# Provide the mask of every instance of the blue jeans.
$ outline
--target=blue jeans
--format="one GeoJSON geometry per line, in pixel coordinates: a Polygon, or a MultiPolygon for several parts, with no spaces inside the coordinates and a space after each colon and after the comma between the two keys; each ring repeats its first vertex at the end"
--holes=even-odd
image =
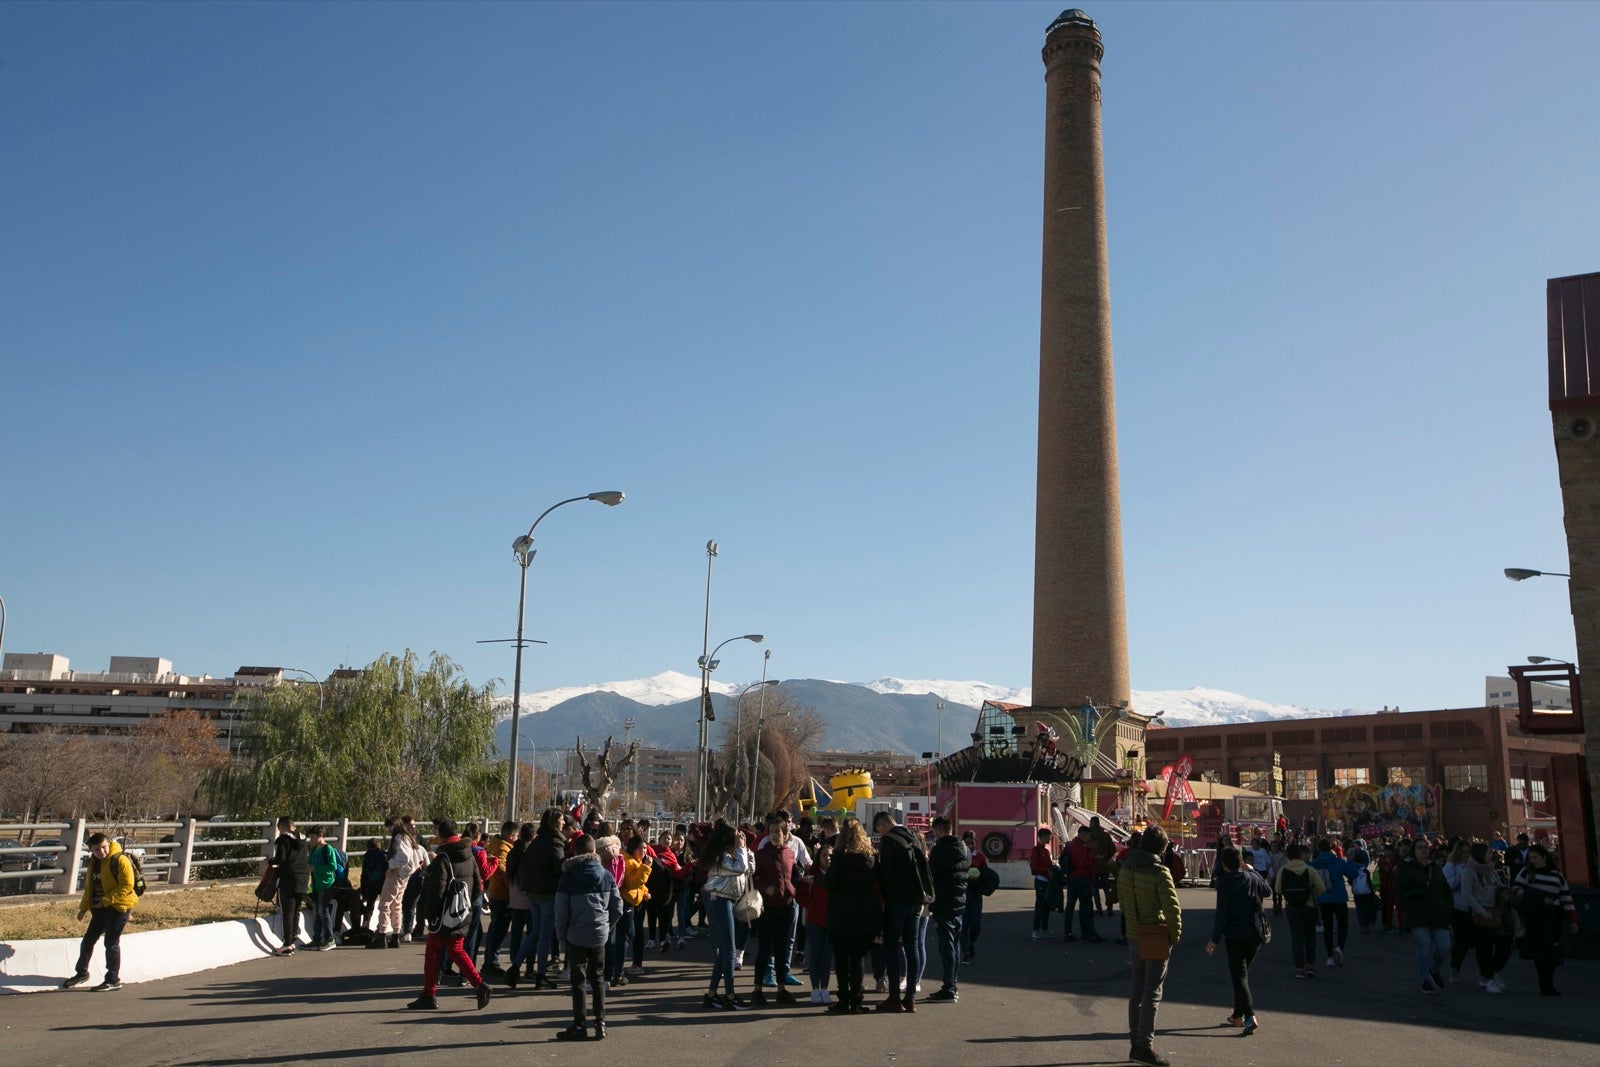
{"type": "Polygon", "coordinates": [[[904,995],[913,997],[916,978],[923,968],[922,943],[918,936],[920,906],[899,904],[887,907],[885,917],[884,944],[891,997],[900,998],[900,981],[910,978],[904,995]]]}
{"type": "Polygon", "coordinates": [[[104,941],[106,965],[106,980],[113,983],[120,979],[120,938],[129,918],[129,913],[103,907],[91,909],[89,924],[80,944],[80,952],[75,971],[78,975],[88,975],[94,945],[103,937],[104,941]]]}
{"type": "Polygon", "coordinates": [[[335,941],[333,887],[313,891],[312,944],[320,944],[335,941]]]}
{"type": "Polygon", "coordinates": [[[1035,899],[1033,921],[1033,932],[1048,933],[1051,904],[1052,890],[1048,880],[1036,877],[1034,883],[1035,899]]]}
{"type": "Polygon", "coordinates": [[[713,958],[710,991],[715,994],[719,979],[724,981],[726,996],[734,996],[734,961],[735,949],[733,932],[734,926],[733,901],[719,896],[708,894],[702,898],[709,925],[713,958]]]}
{"type": "Polygon", "coordinates": [[[1411,932],[1413,938],[1415,951],[1415,963],[1419,982],[1429,980],[1431,973],[1437,971],[1442,973],[1442,969],[1449,956],[1451,941],[1451,933],[1448,927],[1436,928],[1413,926],[1411,932]]]}
{"type": "Polygon", "coordinates": [[[949,915],[936,915],[933,919],[942,970],[942,988],[952,992],[957,990],[963,920],[961,913],[953,913],[949,915]]]}
{"type": "Polygon", "coordinates": [[[827,989],[830,982],[833,958],[832,947],[825,928],[809,921],[806,925],[806,939],[808,972],[813,990],[827,989]]]}
{"type": "Polygon", "coordinates": [[[484,966],[498,965],[498,959],[501,947],[506,943],[506,936],[510,919],[508,901],[489,900],[490,918],[484,950],[484,966]]]}
{"type": "Polygon", "coordinates": [[[547,971],[554,934],[555,911],[554,906],[554,897],[546,898],[529,898],[532,905],[529,915],[527,930],[523,940],[512,957],[511,969],[515,969],[531,958],[536,958],[536,977],[544,977],[547,971]]]}
{"type": "Polygon", "coordinates": [[[770,967],[775,968],[778,989],[784,989],[790,973],[790,960],[793,944],[798,908],[794,902],[787,904],[767,904],[757,922],[758,947],[753,971],[757,988],[770,967]]]}
{"type": "Polygon", "coordinates": [[[928,960],[927,939],[931,921],[928,915],[923,914],[918,917],[915,935],[918,949],[919,964],[914,972],[907,971],[913,980],[907,983],[911,986],[920,986],[926,969],[928,960]]]}
{"type": "Polygon", "coordinates": [[[621,919],[611,927],[610,936],[606,949],[605,966],[605,977],[609,980],[614,980],[623,976],[624,962],[633,926],[634,909],[624,901],[621,919]]]}
{"type": "Polygon", "coordinates": [[[1097,936],[1094,921],[1094,887],[1093,880],[1089,878],[1068,878],[1066,881],[1067,901],[1064,919],[1065,932],[1070,934],[1072,914],[1076,910],[1078,914],[1081,937],[1087,939],[1097,936]]]}
{"type": "MultiPolygon", "coordinates": [[[[510,908],[508,904],[506,924],[506,932],[504,944],[511,946],[511,955],[515,960],[517,950],[522,946],[527,932],[530,927],[532,912],[527,909],[510,908]]],[[[517,964],[513,964],[506,969],[514,969],[517,964]]]]}

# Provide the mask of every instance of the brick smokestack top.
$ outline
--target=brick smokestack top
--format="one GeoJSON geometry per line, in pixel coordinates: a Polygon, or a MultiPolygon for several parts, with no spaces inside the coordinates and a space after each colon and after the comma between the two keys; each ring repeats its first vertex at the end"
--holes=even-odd
{"type": "Polygon", "coordinates": [[[1076,708],[1088,697],[1098,705],[1112,705],[1130,699],[1117,461],[1100,107],[1101,37],[1091,18],[1071,8],[1049,25],[1042,54],[1046,70],[1046,111],[1032,699],[1035,706],[1076,708]]]}

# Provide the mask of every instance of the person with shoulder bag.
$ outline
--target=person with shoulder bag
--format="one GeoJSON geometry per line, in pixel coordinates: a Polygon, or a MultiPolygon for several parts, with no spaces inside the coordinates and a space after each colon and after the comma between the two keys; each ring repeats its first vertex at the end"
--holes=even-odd
{"type": "Polygon", "coordinates": [[[1485,843],[1479,842],[1471,845],[1470,856],[1461,874],[1461,885],[1475,929],[1474,946],[1477,965],[1480,972],[1479,986],[1496,995],[1505,991],[1504,980],[1498,977],[1509,960],[1512,948],[1512,936],[1508,924],[1509,914],[1503,903],[1507,891],[1500,872],[1491,860],[1490,847],[1485,843]]]}
{"type": "Polygon", "coordinates": [[[726,1010],[749,1008],[749,1002],[735,996],[734,983],[734,903],[745,895],[750,886],[753,864],[744,843],[744,835],[724,819],[719,819],[712,829],[702,852],[702,862],[707,874],[701,895],[710,927],[713,956],[710,986],[704,998],[705,1007],[726,1010]],[[718,995],[718,982],[723,982],[725,992],[718,995]]]}
{"type": "Polygon", "coordinates": [[[1222,850],[1217,858],[1223,872],[1217,879],[1217,899],[1212,936],[1205,948],[1206,954],[1212,956],[1219,941],[1225,944],[1230,978],[1234,992],[1234,1009],[1227,1022],[1230,1026],[1242,1027],[1242,1036],[1251,1036],[1259,1028],[1247,971],[1261,946],[1270,939],[1270,920],[1265,919],[1262,901],[1271,895],[1271,889],[1259,874],[1244,867],[1238,849],[1222,850]]]}
{"type": "Polygon", "coordinates": [[[1170,872],[1156,861],[1168,845],[1166,834],[1158,827],[1150,827],[1128,848],[1117,874],[1117,900],[1134,935],[1130,938],[1132,977],[1128,1015],[1131,1046],[1129,1060],[1152,1067],[1169,1067],[1170,1061],[1153,1048],[1153,1034],[1171,949],[1179,941],[1182,928],[1181,908],[1170,872]]]}

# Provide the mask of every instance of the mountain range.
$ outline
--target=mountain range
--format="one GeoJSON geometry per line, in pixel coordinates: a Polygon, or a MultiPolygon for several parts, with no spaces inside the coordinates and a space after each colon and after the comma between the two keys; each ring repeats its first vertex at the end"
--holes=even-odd
{"type": "MultiPolygon", "coordinates": [[[[886,677],[863,683],[788,678],[777,685],[787,706],[813,710],[827,725],[820,749],[840,751],[893,751],[915,756],[924,751],[953,751],[963,745],[984,700],[1029,704],[1032,691],[976,681],[908,680],[886,677]]],[[[581,734],[587,746],[598,747],[608,735],[621,742],[628,718],[635,720],[630,736],[653,748],[695,748],[700,679],[669,671],[648,678],[548,690],[522,696],[521,745],[568,749],[581,734]]],[[[1317,716],[1368,714],[1363,710],[1325,711],[1290,705],[1274,705],[1229,692],[1199,687],[1187,690],[1134,691],[1131,706],[1145,714],[1163,713],[1160,721],[1172,727],[1305,718],[1317,716]]],[[[743,687],[714,681],[712,687],[716,721],[711,727],[714,746],[723,730],[734,729],[734,695],[743,687]]],[[[502,697],[502,719],[497,728],[497,744],[503,754],[509,747],[511,700],[502,697]]]]}

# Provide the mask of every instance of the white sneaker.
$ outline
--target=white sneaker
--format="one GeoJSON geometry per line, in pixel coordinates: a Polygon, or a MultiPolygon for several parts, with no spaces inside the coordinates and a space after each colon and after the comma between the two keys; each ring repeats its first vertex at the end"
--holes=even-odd
{"type": "Polygon", "coordinates": [[[1335,961],[1334,957],[1330,956],[1326,959],[1325,967],[1330,968],[1335,967],[1335,961]]]}
{"type": "Polygon", "coordinates": [[[829,1006],[833,1004],[833,1001],[828,990],[822,989],[817,991],[817,1003],[824,1006],[829,1006]]]}
{"type": "Polygon", "coordinates": [[[823,991],[814,989],[810,992],[810,1003],[814,1005],[819,1005],[821,1002],[819,994],[823,991]]]}
{"type": "Polygon", "coordinates": [[[1334,961],[1337,966],[1342,966],[1343,958],[1343,952],[1342,948],[1335,948],[1334,953],[1334,961]]]}
{"type": "Polygon", "coordinates": [[[1490,984],[1492,980],[1490,979],[1480,978],[1476,984],[1481,988],[1487,988],[1490,984]]]}
{"type": "Polygon", "coordinates": [[[744,951],[737,951],[735,955],[735,969],[741,968],[744,962],[745,955],[744,951]]]}
{"type": "Polygon", "coordinates": [[[922,992],[922,988],[920,982],[915,985],[914,990],[915,994],[919,994],[922,992]]]}
{"type": "Polygon", "coordinates": [[[1449,984],[1455,984],[1459,983],[1460,977],[1460,970],[1452,969],[1449,975],[1448,980],[1449,984]]]}
{"type": "Polygon", "coordinates": [[[411,934],[407,933],[400,936],[401,943],[411,943],[413,939],[411,934]]]}
{"type": "Polygon", "coordinates": [[[656,949],[658,943],[653,939],[648,939],[645,945],[646,951],[656,949]]]}
{"type": "Polygon", "coordinates": [[[1032,940],[1036,942],[1040,942],[1048,940],[1048,934],[1042,931],[1034,931],[1032,934],[1032,940]]]}
{"type": "Polygon", "coordinates": [[[1484,986],[1486,992],[1493,994],[1500,994],[1505,992],[1505,985],[1497,978],[1488,981],[1484,986]]]}
{"type": "Polygon", "coordinates": [[[686,944],[685,938],[681,937],[677,939],[676,947],[679,951],[685,949],[686,944]]]}

